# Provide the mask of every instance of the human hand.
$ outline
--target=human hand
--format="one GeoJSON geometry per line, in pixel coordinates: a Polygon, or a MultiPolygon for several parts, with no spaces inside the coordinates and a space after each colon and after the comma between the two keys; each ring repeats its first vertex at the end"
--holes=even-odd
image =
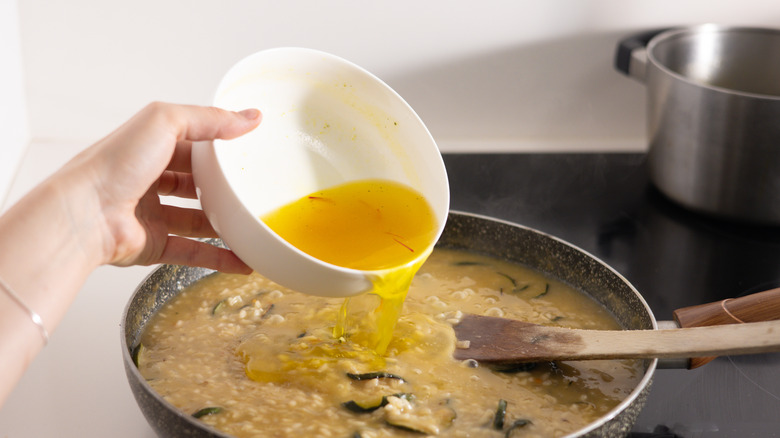
{"type": "Polygon", "coordinates": [[[190,166],[191,142],[234,138],[250,131],[260,123],[261,115],[257,109],[238,113],[212,108],[155,103],[149,105],[111,134],[78,155],[45,181],[38,185],[0,216],[0,278],[4,279],[0,299],[0,391],[0,407],[39,349],[48,336],[59,323],[86,279],[94,269],[103,264],[120,265],[167,263],[207,267],[227,272],[248,273],[252,271],[231,252],[188,238],[198,236],[216,236],[203,211],[161,205],[159,194],[196,197],[190,166]]]}
{"type": "Polygon", "coordinates": [[[120,266],[165,263],[207,267],[225,272],[248,273],[252,271],[231,252],[187,237],[217,237],[202,210],[180,208],[161,204],[159,195],[169,195],[187,198],[196,198],[191,171],[191,154],[192,142],[234,138],[249,132],[259,124],[261,117],[259,110],[247,110],[237,113],[214,108],[154,103],[146,107],[118,129],[74,159],[73,166],[89,178],[88,182],[94,189],[95,200],[87,204],[97,206],[100,245],[104,252],[103,262],[120,266]]]}

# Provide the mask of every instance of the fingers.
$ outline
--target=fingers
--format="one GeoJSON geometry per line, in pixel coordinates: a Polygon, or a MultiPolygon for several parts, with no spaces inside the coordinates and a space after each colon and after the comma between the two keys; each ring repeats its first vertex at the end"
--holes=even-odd
{"type": "Polygon", "coordinates": [[[180,236],[193,237],[218,237],[215,231],[207,219],[205,214],[202,210],[176,207],[163,204],[162,209],[163,221],[167,226],[169,234],[175,234],[180,236]]]}
{"type": "MultiPolygon", "coordinates": [[[[217,237],[202,211],[165,206],[160,210],[158,196],[153,196],[157,204],[154,210],[144,208],[139,201],[144,199],[151,186],[159,194],[195,198],[195,189],[191,174],[191,156],[192,142],[235,138],[257,127],[263,117],[257,109],[235,112],[216,108],[158,103],[153,102],[116,130],[84,152],[73,162],[74,174],[85,175],[96,188],[95,195],[102,209],[94,214],[104,215],[107,223],[124,223],[130,220],[139,220],[146,232],[148,240],[145,244],[123,254],[122,259],[143,263],[155,258],[158,251],[163,252],[163,262],[197,265],[237,272],[245,272],[249,269],[229,251],[208,248],[181,237],[171,237],[167,234],[198,237],[217,237]],[[123,207],[131,203],[138,203],[134,212],[123,207]],[[150,229],[158,224],[160,229],[150,229]]],[[[137,240],[140,233],[131,235],[123,228],[111,229],[101,237],[106,248],[129,248],[131,237],[137,240]]]]}
{"type": "Polygon", "coordinates": [[[165,171],[161,175],[158,181],[157,193],[160,195],[169,196],[175,196],[185,198],[196,199],[197,197],[194,181],[192,175],[188,173],[165,171]]]}
{"type": "Polygon", "coordinates": [[[249,109],[239,112],[229,111],[213,107],[205,107],[186,105],[175,105],[157,102],[149,105],[143,110],[150,113],[153,118],[163,123],[178,140],[201,141],[217,139],[231,139],[246,133],[255,128],[260,123],[262,116],[258,109],[249,109]]]}
{"type": "Polygon", "coordinates": [[[256,109],[250,109],[239,112],[232,112],[212,107],[183,107],[188,113],[183,121],[185,125],[180,125],[180,139],[195,141],[200,141],[218,139],[231,139],[247,133],[257,127],[261,120],[261,112],[256,109]]]}
{"type": "Polygon", "coordinates": [[[183,140],[177,142],[177,143],[170,161],[167,167],[167,170],[179,172],[186,172],[188,173],[192,171],[191,159],[192,146],[192,142],[187,140],[183,140]]]}
{"type": "Polygon", "coordinates": [[[216,247],[207,243],[175,236],[169,236],[162,254],[159,261],[161,263],[192,266],[203,267],[229,273],[248,274],[252,272],[252,269],[242,262],[235,254],[228,250],[216,247]]]}

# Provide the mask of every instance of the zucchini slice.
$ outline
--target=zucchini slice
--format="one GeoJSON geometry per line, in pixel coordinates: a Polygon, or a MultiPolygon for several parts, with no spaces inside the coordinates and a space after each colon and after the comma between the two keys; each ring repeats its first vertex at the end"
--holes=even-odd
{"type": "Polygon", "coordinates": [[[550,284],[546,282],[545,286],[544,291],[534,297],[533,298],[533,299],[537,299],[542,297],[548,294],[550,288],[550,284]]]}
{"type": "Polygon", "coordinates": [[[138,369],[139,367],[141,355],[144,353],[145,348],[141,342],[137,346],[132,349],[131,354],[131,355],[133,362],[138,369]]]}
{"type": "Polygon", "coordinates": [[[196,418],[200,418],[209,415],[217,414],[221,412],[223,408],[219,407],[207,407],[199,410],[192,414],[192,416],[196,418]]]}
{"type": "Polygon", "coordinates": [[[495,413],[493,423],[493,428],[497,430],[502,430],[504,426],[504,423],[506,415],[507,403],[505,399],[500,399],[498,403],[497,409],[495,413]]]}
{"type": "Polygon", "coordinates": [[[271,315],[270,314],[274,307],[274,305],[272,302],[267,309],[263,313],[260,318],[261,320],[266,318],[271,315]]]}
{"type": "MultiPolygon", "coordinates": [[[[351,411],[357,413],[369,413],[374,411],[387,405],[389,396],[383,396],[379,402],[369,404],[357,402],[352,400],[342,403],[342,406],[351,411]]],[[[415,397],[409,393],[397,393],[390,396],[392,396],[404,399],[410,401],[415,397]]]]}
{"type": "Polygon", "coordinates": [[[372,372],[368,373],[357,374],[351,373],[346,373],[347,377],[353,380],[359,381],[377,379],[383,378],[394,379],[398,380],[402,383],[406,383],[405,379],[397,375],[385,372],[372,372]]]}
{"type": "Polygon", "coordinates": [[[356,401],[352,400],[342,403],[342,406],[348,410],[355,413],[370,413],[386,405],[387,403],[386,399],[384,396],[379,404],[371,405],[364,405],[356,401]]]}
{"type": "Polygon", "coordinates": [[[227,304],[227,299],[223,299],[216,303],[212,309],[211,313],[212,315],[216,315],[225,309],[225,308],[227,304]]]}
{"type": "Polygon", "coordinates": [[[507,274],[500,272],[495,272],[499,275],[506,278],[507,279],[511,282],[513,289],[517,288],[518,284],[516,279],[513,277],[507,274]]]}
{"type": "Polygon", "coordinates": [[[530,420],[526,419],[518,419],[513,422],[511,426],[507,429],[505,436],[505,438],[510,438],[515,430],[522,428],[532,423],[530,420]]]}

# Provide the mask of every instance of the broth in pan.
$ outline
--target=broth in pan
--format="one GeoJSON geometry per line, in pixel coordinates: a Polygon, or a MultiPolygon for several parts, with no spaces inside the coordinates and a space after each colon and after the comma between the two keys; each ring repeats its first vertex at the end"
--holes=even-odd
{"type": "Polygon", "coordinates": [[[352,298],[346,307],[343,300],[308,296],[284,288],[256,274],[249,276],[214,274],[186,289],[164,306],[148,325],[136,355],[139,372],[160,395],[183,411],[236,437],[380,437],[435,435],[452,437],[559,436],[578,430],[611,410],[635,388],[643,374],[640,361],[593,361],[527,364],[511,369],[492,369],[470,361],[457,361],[451,357],[457,343],[452,327],[465,312],[518,319],[534,323],[589,329],[620,329],[614,318],[596,302],[575,289],[516,264],[461,251],[436,249],[415,277],[385,354],[379,354],[371,345],[375,335],[378,297],[370,294],[352,298]],[[341,321],[344,328],[335,334],[336,321],[341,321]]]}

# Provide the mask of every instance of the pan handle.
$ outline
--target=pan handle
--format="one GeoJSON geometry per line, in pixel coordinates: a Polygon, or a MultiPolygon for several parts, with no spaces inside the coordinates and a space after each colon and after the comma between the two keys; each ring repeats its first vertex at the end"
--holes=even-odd
{"type": "Polygon", "coordinates": [[[626,37],[619,41],[615,55],[615,68],[619,71],[642,82],[645,80],[646,63],[647,59],[646,54],[646,48],[649,42],[657,35],[671,29],[669,28],[663,28],[661,29],[649,30],[626,37]]]}
{"type": "MultiPolygon", "coordinates": [[[[676,322],[683,328],[708,326],[776,320],[780,319],[780,288],[777,288],[741,297],[726,299],[721,301],[677,309],[673,314],[676,322]]],[[[715,357],[707,357],[703,358],[691,358],[689,368],[692,369],[710,362],[715,357]]]]}

